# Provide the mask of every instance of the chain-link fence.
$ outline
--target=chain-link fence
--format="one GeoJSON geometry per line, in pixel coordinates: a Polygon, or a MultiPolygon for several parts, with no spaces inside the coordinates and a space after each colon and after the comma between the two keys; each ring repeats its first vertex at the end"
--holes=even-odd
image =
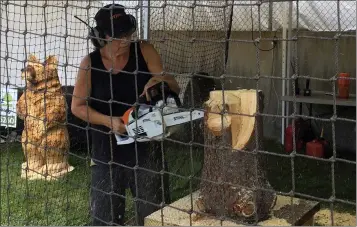
{"type": "MultiPolygon", "coordinates": [[[[112,1],[28,1],[1,1],[1,59],[1,83],[0,220],[1,225],[144,225],[229,225],[233,224],[286,225],[355,225],[355,164],[355,154],[356,2],[344,0],[318,1],[248,1],[233,0],[211,1],[198,0],[184,1],[113,1],[125,6],[125,11],[135,17],[137,25],[130,47],[122,59],[127,61],[111,64],[111,58],[118,41],[110,42],[99,51],[94,48],[88,31],[96,26],[94,18],[98,10],[112,1]],[[165,115],[163,106],[157,112],[172,135],[160,140],[118,145],[114,127],[120,115],[137,104],[149,73],[174,77],[181,89],[178,96],[182,105],[172,114],[165,115]],[[204,111],[204,117],[175,127],[169,125],[183,116],[184,111],[204,111]],[[86,65],[83,59],[87,55],[91,57],[91,65],[86,65]],[[152,49],[140,39],[152,44],[156,51],[152,49]],[[162,59],[154,61],[157,52],[162,59]]],[[[149,134],[157,129],[141,120],[134,132],[141,128],[149,134]]]]}

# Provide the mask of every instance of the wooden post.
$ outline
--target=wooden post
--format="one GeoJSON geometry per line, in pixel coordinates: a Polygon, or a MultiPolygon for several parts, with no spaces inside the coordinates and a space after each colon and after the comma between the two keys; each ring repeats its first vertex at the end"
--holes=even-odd
{"type": "Polygon", "coordinates": [[[222,91],[214,91],[210,92],[210,97],[206,104],[207,113],[205,119],[205,123],[204,136],[205,140],[204,163],[200,188],[200,196],[196,202],[196,204],[200,211],[219,217],[225,217],[242,222],[257,222],[269,217],[270,212],[276,201],[276,195],[273,191],[265,175],[264,161],[257,150],[262,150],[263,136],[262,123],[261,116],[253,116],[258,112],[262,112],[263,108],[263,95],[261,91],[251,90],[232,90],[228,91],[224,91],[224,100],[222,91]],[[227,113],[220,113],[225,105],[227,113]]]}

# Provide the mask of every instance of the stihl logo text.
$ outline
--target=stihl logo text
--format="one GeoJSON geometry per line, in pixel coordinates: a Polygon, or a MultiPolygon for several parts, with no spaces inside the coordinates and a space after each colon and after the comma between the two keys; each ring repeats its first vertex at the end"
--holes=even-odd
{"type": "Polygon", "coordinates": [[[178,116],[174,117],[174,119],[175,121],[180,119],[184,119],[184,117],[182,116],[178,116]]]}

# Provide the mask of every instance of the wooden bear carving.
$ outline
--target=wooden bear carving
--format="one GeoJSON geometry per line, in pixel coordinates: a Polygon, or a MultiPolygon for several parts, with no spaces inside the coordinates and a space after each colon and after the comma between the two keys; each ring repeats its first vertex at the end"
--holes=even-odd
{"type": "Polygon", "coordinates": [[[263,99],[263,94],[254,90],[224,90],[224,97],[221,91],[217,90],[210,92],[210,99],[206,102],[205,129],[205,141],[204,162],[200,187],[200,196],[196,203],[199,211],[219,217],[223,216],[231,220],[235,220],[239,223],[247,223],[258,222],[268,217],[276,201],[276,196],[266,177],[263,155],[256,150],[263,150],[263,142],[262,123],[261,116],[254,116],[258,112],[262,113],[263,99]],[[227,112],[223,113],[224,107],[227,112]]]}
{"type": "Polygon", "coordinates": [[[67,128],[65,124],[66,116],[66,101],[62,91],[57,69],[58,61],[55,56],[49,56],[43,64],[33,55],[29,55],[27,67],[22,70],[21,76],[26,82],[26,89],[18,101],[17,106],[17,114],[24,122],[24,128],[21,141],[26,161],[22,165],[22,170],[21,177],[31,180],[39,179],[54,180],[75,169],[68,164],[69,138],[67,128]]]}

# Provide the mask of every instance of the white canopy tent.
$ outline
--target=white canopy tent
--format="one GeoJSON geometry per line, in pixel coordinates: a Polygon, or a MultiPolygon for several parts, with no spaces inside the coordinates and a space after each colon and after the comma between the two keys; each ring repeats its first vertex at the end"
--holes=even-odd
{"type": "MultiPolygon", "coordinates": [[[[87,42],[88,27],[73,16],[77,15],[92,26],[94,14],[101,6],[115,2],[124,5],[129,13],[133,14],[138,19],[138,31],[140,36],[145,39],[149,39],[149,31],[160,30],[175,30],[182,31],[195,29],[195,31],[212,31],[223,30],[226,26],[217,26],[217,21],[231,7],[225,3],[234,3],[231,31],[251,31],[253,22],[253,30],[258,30],[260,24],[260,31],[274,31],[282,29],[284,39],[290,38],[292,29],[296,28],[314,31],[356,31],[356,0],[340,0],[338,5],[336,0],[313,1],[309,0],[298,2],[299,8],[297,9],[295,1],[258,1],[250,0],[246,1],[240,0],[217,1],[205,0],[188,0],[184,1],[176,0],[150,0],[146,1],[132,0],[110,1],[63,1],[46,0],[47,7],[42,7],[46,1],[18,1],[12,0],[6,6],[4,1],[0,1],[1,11],[1,42],[1,84],[8,83],[18,86],[23,86],[25,82],[20,79],[20,70],[24,65],[26,57],[30,53],[35,53],[39,58],[43,59],[45,55],[54,54],[59,58],[59,62],[64,67],[59,67],[59,74],[62,85],[74,85],[77,68],[82,57],[91,52],[91,44],[87,42]],[[155,13],[155,22],[150,23],[151,17],[155,13]],[[299,17],[299,25],[295,22],[299,17]]],[[[290,42],[283,41],[282,56],[282,77],[285,78],[290,75],[289,68],[287,64],[290,60],[290,42]]],[[[282,96],[288,92],[285,80],[282,82],[282,96]]],[[[285,102],[282,102],[282,115],[285,116],[285,102]]],[[[285,127],[285,121],[283,117],[282,122],[282,131],[285,127]]]]}
{"type": "MultiPolygon", "coordinates": [[[[73,17],[76,15],[93,25],[93,18],[95,13],[100,7],[114,1],[83,1],[69,2],[68,8],[64,6],[67,1],[47,1],[47,8],[42,7],[45,1],[27,1],[27,7],[22,7],[26,1],[9,1],[7,7],[1,0],[1,74],[8,76],[10,84],[23,85],[23,81],[19,78],[19,71],[23,66],[26,54],[35,53],[41,58],[46,54],[56,54],[61,64],[68,63],[67,72],[64,72],[64,68],[60,68],[60,76],[63,84],[73,85],[76,71],[75,67],[79,64],[80,59],[91,50],[90,43],[88,48],[86,37],[88,33],[88,27],[73,17]],[[46,27],[47,37],[42,36],[45,32],[46,27]],[[7,62],[4,61],[6,55],[8,57],[7,62]],[[5,64],[7,64],[7,72],[5,72],[5,64]]],[[[192,8],[186,8],[193,5],[194,1],[166,1],[167,5],[163,5],[165,1],[158,0],[152,1],[123,0],[114,2],[128,7],[128,11],[138,18],[138,31],[142,38],[148,38],[149,30],[192,30],[193,19],[195,23],[195,30],[215,30],[224,29],[215,22],[224,9],[229,11],[229,6],[225,6],[225,1],[196,1],[196,5],[192,14],[184,14],[192,11],[192,8]],[[150,17],[155,10],[155,22],[149,23],[150,17]]],[[[253,16],[254,29],[258,29],[260,13],[261,31],[283,29],[286,36],[287,31],[296,27],[296,3],[287,2],[273,2],[261,1],[260,11],[256,5],[251,8],[250,4],[258,1],[244,1],[234,0],[232,31],[248,31],[252,30],[251,21],[251,12],[253,16]],[[289,14],[289,5],[291,9],[289,14]]],[[[299,1],[299,28],[314,31],[334,31],[338,30],[337,15],[337,1],[299,1]]],[[[356,29],[356,2],[349,0],[340,0],[340,24],[343,31],[356,29]]]]}
{"type": "MultiPolygon", "coordinates": [[[[136,7],[142,7],[143,11],[147,11],[148,3],[150,1],[150,8],[155,9],[161,9],[165,10],[165,15],[159,18],[155,18],[155,24],[150,25],[150,30],[179,30],[184,31],[193,29],[192,24],[186,21],[196,17],[195,24],[195,30],[214,31],[221,28],[216,26],[215,19],[217,16],[217,9],[230,8],[226,5],[226,1],[198,0],[187,0],[183,1],[177,0],[150,0],[148,1],[114,1],[116,3],[123,4],[124,6],[132,9],[136,7]],[[184,15],[185,8],[194,7],[194,17],[184,15]],[[164,27],[165,22],[167,24],[175,24],[175,26],[168,26],[164,27]],[[193,5],[195,1],[196,5],[193,5]]],[[[227,0],[230,5],[233,1],[234,7],[233,12],[234,16],[232,24],[232,31],[251,31],[251,9],[252,7],[254,22],[254,28],[258,28],[259,16],[258,11],[260,11],[260,23],[261,31],[281,29],[284,23],[284,14],[288,9],[284,8],[289,1],[271,1],[267,0],[263,1],[249,0],[227,0]],[[257,2],[261,2],[260,9],[256,5],[250,6],[257,2]]],[[[321,1],[299,0],[299,28],[314,31],[336,31],[338,28],[337,0],[333,0],[321,1]]],[[[340,11],[341,30],[356,30],[356,16],[355,12],[356,6],[356,1],[350,0],[341,0],[339,5],[340,11]]],[[[297,10],[295,1],[292,5],[292,28],[296,28],[296,16],[297,10]]],[[[101,1],[105,4],[111,4],[113,1],[101,1]]]]}

